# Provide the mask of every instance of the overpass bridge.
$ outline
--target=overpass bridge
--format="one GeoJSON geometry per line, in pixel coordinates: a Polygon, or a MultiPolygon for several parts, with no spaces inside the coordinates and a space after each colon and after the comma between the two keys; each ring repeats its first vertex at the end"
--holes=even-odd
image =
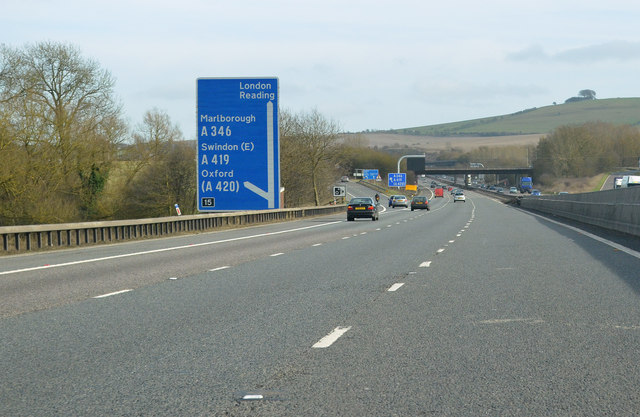
{"type": "Polygon", "coordinates": [[[422,170],[414,171],[417,176],[422,174],[429,175],[441,175],[472,174],[512,174],[526,176],[531,176],[534,169],[530,167],[514,168],[487,168],[467,167],[453,168],[431,167],[426,167],[422,170]]]}

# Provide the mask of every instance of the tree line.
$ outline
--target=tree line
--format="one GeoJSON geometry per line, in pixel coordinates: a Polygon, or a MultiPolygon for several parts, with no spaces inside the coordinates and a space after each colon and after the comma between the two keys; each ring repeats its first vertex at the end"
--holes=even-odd
{"type": "Polygon", "coordinates": [[[1,45],[0,50],[0,225],[51,223],[158,216],[170,214],[169,208],[177,201],[194,204],[193,163],[195,156],[195,148],[183,140],[181,132],[164,112],[156,109],[149,110],[139,124],[132,128],[125,121],[121,105],[114,94],[115,81],[109,72],[101,68],[96,61],[84,58],[78,49],[71,45],[44,42],[18,49],[1,45]]]}
{"type": "MultiPolygon", "coordinates": [[[[187,140],[165,112],[154,108],[146,112],[142,121],[131,127],[125,120],[123,110],[114,93],[115,79],[94,60],[85,58],[74,45],[45,42],[19,48],[0,46],[0,225],[35,224],[139,218],[175,215],[174,204],[179,203],[183,215],[196,213],[196,142],[187,140]]],[[[296,114],[283,109],[280,113],[281,182],[285,189],[285,206],[321,205],[331,202],[331,185],[339,176],[351,171],[364,154],[341,142],[339,125],[315,110],[296,114]]]]}

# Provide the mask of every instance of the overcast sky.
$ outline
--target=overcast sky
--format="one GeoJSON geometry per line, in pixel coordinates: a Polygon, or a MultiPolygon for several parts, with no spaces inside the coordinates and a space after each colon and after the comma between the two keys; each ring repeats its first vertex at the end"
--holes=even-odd
{"type": "Polygon", "coordinates": [[[433,2],[422,0],[229,0],[223,1],[171,0],[139,1],[14,0],[3,2],[0,18],[0,42],[19,49],[29,43],[48,41],[74,44],[86,58],[93,58],[116,79],[116,90],[132,127],[141,122],[144,112],[156,108],[165,111],[189,139],[195,139],[197,77],[278,77],[280,82],[280,106],[295,113],[315,109],[348,131],[412,127],[500,115],[562,102],[585,88],[596,91],[598,98],[640,97],[640,2],[628,0],[542,0],[523,2],[508,0],[453,0],[433,2]]]}

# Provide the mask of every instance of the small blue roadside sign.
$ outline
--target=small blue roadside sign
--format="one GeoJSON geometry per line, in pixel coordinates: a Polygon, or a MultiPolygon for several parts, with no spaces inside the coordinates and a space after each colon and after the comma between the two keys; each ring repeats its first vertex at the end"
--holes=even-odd
{"type": "Polygon", "coordinates": [[[388,176],[388,186],[391,187],[405,187],[406,185],[406,173],[389,173],[388,176]]]}
{"type": "Polygon", "coordinates": [[[198,211],[217,211],[256,210],[280,208],[280,181],[278,115],[278,78],[198,78],[197,82],[198,192],[198,211]]]}
{"type": "Polygon", "coordinates": [[[379,174],[377,173],[379,172],[378,169],[364,169],[363,172],[363,179],[368,180],[376,180],[379,174]]]}

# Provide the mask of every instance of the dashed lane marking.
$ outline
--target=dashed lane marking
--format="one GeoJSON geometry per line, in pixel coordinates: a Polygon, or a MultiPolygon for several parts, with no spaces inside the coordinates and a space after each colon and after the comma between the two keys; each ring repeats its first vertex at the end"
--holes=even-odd
{"type": "Polygon", "coordinates": [[[311,347],[314,348],[328,348],[334,343],[345,333],[351,329],[351,326],[347,327],[337,327],[330,333],[321,339],[311,347]]]}
{"type": "Polygon", "coordinates": [[[133,289],[126,289],[124,290],[118,291],[101,295],[92,297],[95,299],[105,298],[108,297],[133,291],[133,289]]]}

